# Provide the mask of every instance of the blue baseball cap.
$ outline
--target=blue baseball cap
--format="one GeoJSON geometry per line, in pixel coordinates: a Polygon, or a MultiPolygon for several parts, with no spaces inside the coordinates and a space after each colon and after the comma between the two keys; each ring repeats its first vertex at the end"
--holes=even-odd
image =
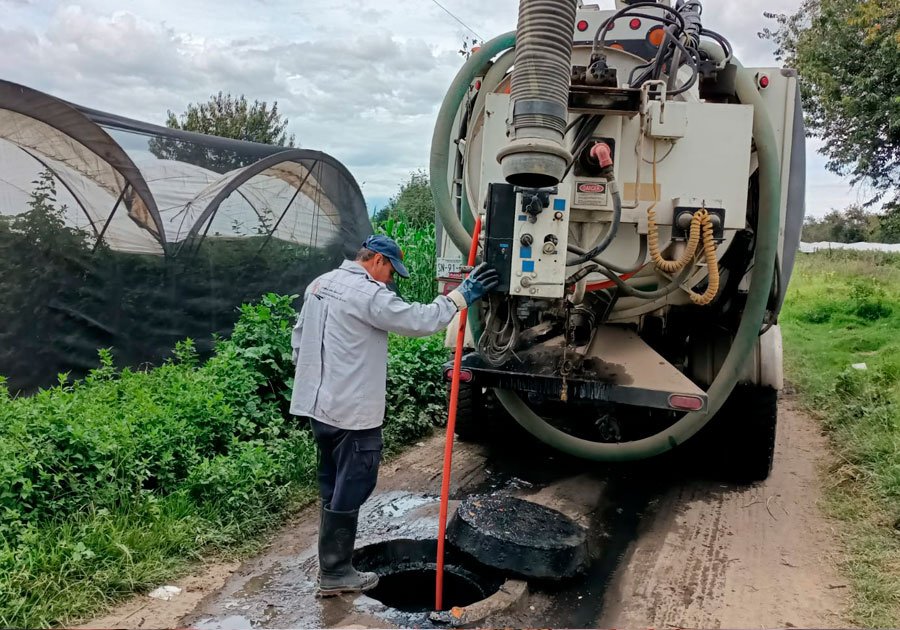
{"type": "Polygon", "coordinates": [[[374,252],[379,253],[389,259],[396,272],[403,278],[409,278],[410,274],[405,266],[402,262],[404,256],[403,252],[397,243],[392,239],[383,235],[372,235],[367,238],[363,245],[367,249],[374,252]]]}

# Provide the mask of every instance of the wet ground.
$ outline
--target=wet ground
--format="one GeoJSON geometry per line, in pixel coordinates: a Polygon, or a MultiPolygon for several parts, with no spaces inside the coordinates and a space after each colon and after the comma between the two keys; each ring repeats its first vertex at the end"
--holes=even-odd
{"type": "MultiPolygon", "coordinates": [[[[560,511],[587,529],[591,562],[585,575],[559,583],[531,581],[527,598],[484,622],[492,626],[615,627],[733,627],[796,626],[845,627],[847,584],[835,571],[836,533],[817,507],[822,485],[820,471],[827,449],[812,420],[795,410],[787,399],[781,416],[775,470],[768,482],[739,488],[713,480],[699,461],[674,458],[638,465],[607,467],[569,459],[544,449],[510,440],[487,447],[459,443],[455,452],[451,511],[470,494],[499,494],[523,498],[560,511]]],[[[182,613],[183,603],[137,600],[92,623],[92,627],[169,627],[190,625],[207,630],[258,627],[431,627],[426,613],[399,613],[366,596],[316,600],[314,595],[317,512],[309,509],[281,532],[265,553],[193,593],[196,603],[188,614],[182,613]]],[[[397,538],[428,539],[436,536],[442,443],[438,435],[384,466],[377,494],[364,506],[357,547],[397,538]]]]}

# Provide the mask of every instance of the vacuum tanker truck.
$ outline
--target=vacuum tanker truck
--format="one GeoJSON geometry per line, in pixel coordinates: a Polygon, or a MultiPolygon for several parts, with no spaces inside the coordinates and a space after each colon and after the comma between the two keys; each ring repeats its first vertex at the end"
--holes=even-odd
{"type": "Polygon", "coordinates": [[[721,455],[718,460],[730,477],[746,481],[764,479],[772,468],[779,392],[783,385],[781,335],[777,319],[790,278],[804,214],[805,164],[804,128],[796,73],[787,69],[742,67],[726,35],[707,29],[700,0],[618,1],[612,11],[570,0],[520,0],[517,30],[482,43],[463,65],[442,103],[433,137],[430,174],[438,220],[438,275],[442,290],[449,290],[467,271],[463,261],[475,236],[480,258],[500,270],[501,284],[469,316],[457,417],[458,436],[472,439],[509,416],[541,441],[572,455],[602,462],[645,459],[692,442],[721,455]]]}

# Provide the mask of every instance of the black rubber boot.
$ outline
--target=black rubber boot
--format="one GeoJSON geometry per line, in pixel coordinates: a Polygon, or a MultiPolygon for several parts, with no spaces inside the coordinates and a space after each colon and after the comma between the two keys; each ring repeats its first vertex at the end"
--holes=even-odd
{"type": "Polygon", "coordinates": [[[365,592],[378,585],[378,576],[374,573],[357,571],[352,565],[352,557],[356,536],[359,511],[339,512],[323,507],[320,524],[318,548],[319,570],[318,597],[328,597],[346,593],[365,592]]]}

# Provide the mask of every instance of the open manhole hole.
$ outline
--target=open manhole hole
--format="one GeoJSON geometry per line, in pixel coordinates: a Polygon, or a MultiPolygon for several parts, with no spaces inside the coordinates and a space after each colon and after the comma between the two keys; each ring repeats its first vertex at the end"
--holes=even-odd
{"type": "MultiPolygon", "coordinates": [[[[379,585],[374,589],[367,592],[367,596],[382,603],[386,607],[407,613],[426,613],[434,610],[437,542],[433,540],[398,539],[370,545],[360,548],[354,553],[354,566],[360,571],[372,571],[379,575],[379,585]]],[[[445,548],[445,563],[443,604],[445,610],[455,607],[466,607],[485,599],[498,591],[504,580],[501,574],[464,556],[454,546],[447,544],[445,548]]]]}

